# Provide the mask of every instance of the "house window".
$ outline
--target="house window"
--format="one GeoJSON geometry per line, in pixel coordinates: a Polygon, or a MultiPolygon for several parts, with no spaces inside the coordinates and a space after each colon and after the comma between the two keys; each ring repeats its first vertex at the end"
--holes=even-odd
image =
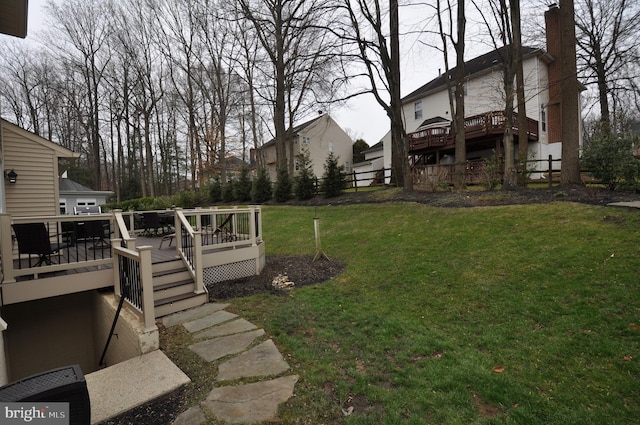
{"type": "Polygon", "coordinates": [[[422,105],[421,101],[416,101],[414,104],[414,119],[417,120],[422,119],[423,114],[422,113],[422,105]]]}
{"type": "Polygon", "coordinates": [[[329,145],[328,143],[329,148],[329,152],[334,152],[334,143],[333,141],[329,141],[329,145]]]}
{"type": "Polygon", "coordinates": [[[76,204],[78,206],[95,206],[96,204],[96,200],[94,197],[93,199],[89,198],[78,198],[76,204]]]}
{"type": "Polygon", "coordinates": [[[305,145],[309,145],[310,143],[310,138],[305,136],[303,136],[302,140],[302,144],[305,145]]]}
{"type": "Polygon", "coordinates": [[[59,203],[59,207],[60,215],[66,215],[67,213],[67,202],[65,198],[60,198],[59,203]]]}
{"type": "Polygon", "coordinates": [[[345,172],[349,173],[350,171],[350,166],[349,161],[345,161],[344,165],[345,169],[345,172]]]}
{"type": "Polygon", "coordinates": [[[547,124],[546,119],[546,106],[547,105],[543,104],[541,106],[541,129],[542,131],[546,131],[547,124]]]}

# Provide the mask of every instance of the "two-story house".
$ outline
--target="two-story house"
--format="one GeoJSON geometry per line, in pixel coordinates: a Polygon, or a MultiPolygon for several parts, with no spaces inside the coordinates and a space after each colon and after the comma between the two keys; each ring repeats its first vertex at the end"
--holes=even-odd
{"type": "MultiPolygon", "coordinates": [[[[558,13],[557,6],[552,6],[545,15],[547,22],[547,48],[522,47],[523,60],[525,103],[525,113],[528,119],[528,160],[532,161],[528,168],[539,172],[532,173],[532,178],[539,178],[547,168],[546,160],[551,156],[558,160],[561,156],[561,131],[559,86],[563,83],[558,70],[561,62],[559,32],[557,28],[558,21],[548,17],[558,13]]],[[[431,169],[428,174],[435,175],[435,168],[445,169],[453,166],[455,156],[454,135],[447,83],[448,78],[454,90],[456,67],[449,72],[442,74],[405,96],[402,100],[409,161],[414,168],[431,169]]],[[[505,101],[503,62],[505,46],[479,56],[465,62],[465,78],[464,89],[466,146],[467,160],[472,161],[503,154],[504,117],[505,101]]],[[[390,133],[384,137],[385,168],[391,166],[391,144],[390,133]]],[[[517,119],[514,118],[514,144],[518,145],[517,119]]],[[[520,112],[514,99],[515,114],[520,112]]],[[[577,136],[582,147],[581,132],[577,136]]]]}
{"type": "MultiPolygon", "coordinates": [[[[322,114],[317,117],[294,127],[291,132],[292,136],[290,142],[287,143],[287,161],[294,161],[294,174],[297,169],[296,156],[305,151],[309,151],[309,156],[312,163],[312,170],[316,177],[322,177],[327,157],[332,153],[338,158],[338,164],[344,166],[345,172],[351,173],[353,152],[352,147],[353,141],[329,114],[322,114]]],[[[260,150],[264,158],[266,169],[273,182],[277,176],[277,164],[275,140],[271,140],[263,145],[260,150]]]]}

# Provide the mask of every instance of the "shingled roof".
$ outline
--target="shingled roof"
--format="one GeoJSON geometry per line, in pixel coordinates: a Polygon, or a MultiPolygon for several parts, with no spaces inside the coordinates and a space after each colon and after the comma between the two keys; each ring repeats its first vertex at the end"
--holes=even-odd
{"type": "MultiPolygon", "coordinates": [[[[291,134],[295,136],[296,135],[300,133],[300,132],[325,116],[325,114],[322,114],[308,121],[297,126],[293,127],[292,132],[291,134]]],[[[275,138],[269,141],[262,146],[264,148],[272,145],[275,144],[275,138]]]]}
{"type": "MultiPolygon", "coordinates": [[[[486,72],[492,68],[496,68],[502,63],[505,53],[506,47],[502,47],[465,62],[465,78],[486,72]]],[[[447,75],[451,75],[452,80],[454,78],[457,67],[453,67],[448,73],[443,74],[427,83],[406,96],[402,100],[403,103],[420,98],[431,92],[438,91],[445,87],[447,75]]],[[[523,46],[522,49],[524,59],[537,53],[544,53],[543,49],[523,46]]]]}

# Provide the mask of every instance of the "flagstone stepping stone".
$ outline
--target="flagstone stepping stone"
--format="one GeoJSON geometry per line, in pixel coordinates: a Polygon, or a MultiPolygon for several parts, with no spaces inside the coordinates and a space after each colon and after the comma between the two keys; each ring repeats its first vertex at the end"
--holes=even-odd
{"type": "Polygon", "coordinates": [[[207,362],[211,362],[231,354],[236,354],[243,351],[257,338],[265,334],[264,329],[258,329],[253,331],[206,340],[190,345],[189,348],[201,357],[207,362]]]}
{"type": "Polygon", "coordinates": [[[220,324],[238,317],[237,315],[223,310],[221,310],[207,316],[188,322],[182,323],[188,332],[192,333],[197,332],[210,327],[216,325],[220,324]]]}
{"type": "Polygon", "coordinates": [[[272,340],[270,339],[243,353],[220,364],[216,381],[224,381],[233,380],[245,377],[249,377],[270,376],[277,375],[289,370],[289,366],[284,359],[272,340]]]}
{"type": "Polygon", "coordinates": [[[240,318],[241,319],[234,320],[212,327],[201,332],[195,335],[193,335],[197,338],[212,338],[244,332],[251,330],[257,329],[257,326],[244,319],[240,318]]]}
{"type": "Polygon", "coordinates": [[[200,407],[196,406],[190,408],[186,411],[180,414],[174,421],[171,425],[197,425],[204,424],[208,421],[204,413],[200,407]]]}
{"type": "Polygon", "coordinates": [[[196,308],[169,315],[162,318],[162,322],[165,327],[171,327],[178,324],[196,319],[223,309],[229,306],[229,304],[223,303],[208,303],[196,308]]]}
{"type": "Polygon", "coordinates": [[[238,424],[271,421],[277,420],[277,411],[279,404],[283,403],[293,396],[293,389],[298,380],[298,376],[292,375],[271,380],[243,385],[218,387],[213,389],[201,405],[206,408],[219,420],[238,424]]]}

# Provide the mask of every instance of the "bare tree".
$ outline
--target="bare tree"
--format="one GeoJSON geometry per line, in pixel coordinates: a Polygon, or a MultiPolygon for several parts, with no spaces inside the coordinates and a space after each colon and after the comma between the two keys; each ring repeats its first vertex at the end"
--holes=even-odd
{"type": "MultiPolygon", "coordinates": [[[[640,55],[637,39],[640,28],[640,4],[634,1],[624,0],[613,0],[609,1],[595,0],[578,0],[575,15],[577,30],[577,36],[578,58],[581,74],[584,78],[585,85],[597,87],[599,106],[602,126],[604,131],[609,131],[611,119],[618,111],[612,110],[611,105],[614,97],[618,96],[629,87],[625,82],[630,76],[632,80],[634,74],[629,74],[629,66],[637,65],[640,55]]],[[[635,77],[635,85],[640,81],[639,74],[636,68],[635,77]]]]}
{"type": "Polygon", "coordinates": [[[276,155],[278,168],[291,168],[292,163],[288,162],[287,147],[292,141],[292,136],[289,132],[304,99],[314,94],[311,88],[321,80],[322,72],[327,72],[328,58],[335,54],[334,45],[329,37],[325,34],[327,25],[334,13],[331,3],[319,0],[262,0],[258,1],[238,0],[238,15],[250,21],[256,38],[268,59],[269,71],[262,74],[272,82],[269,91],[262,90],[261,96],[273,104],[273,125],[275,132],[276,155]]]}
{"type": "Polygon", "coordinates": [[[93,170],[94,188],[102,189],[102,164],[100,132],[100,124],[101,88],[103,83],[104,73],[110,57],[105,51],[106,44],[110,35],[111,27],[107,19],[105,4],[94,0],[66,0],[60,4],[49,0],[45,9],[54,20],[49,39],[50,45],[57,49],[61,55],[67,54],[69,59],[76,64],[86,87],[88,115],[87,124],[89,143],[88,155],[89,167],[93,170]]]}
{"type": "Polygon", "coordinates": [[[398,0],[390,0],[388,9],[383,8],[379,0],[341,0],[341,7],[347,18],[341,34],[347,49],[344,57],[347,62],[356,61],[364,67],[362,74],[368,81],[370,88],[360,93],[371,93],[390,119],[391,123],[392,153],[392,165],[396,182],[407,190],[413,190],[413,180],[407,156],[406,133],[402,116],[402,107],[400,93],[400,65],[398,7],[398,0]],[[388,14],[388,22],[384,19],[388,14]]]}
{"type": "Polygon", "coordinates": [[[452,14],[453,9],[451,2],[447,0],[446,7],[443,12],[440,0],[436,4],[436,14],[438,21],[439,32],[441,39],[445,65],[446,84],[448,93],[450,110],[452,111],[454,132],[455,132],[455,187],[459,190],[465,188],[466,158],[465,108],[464,95],[465,64],[464,59],[466,23],[465,4],[464,0],[457,1],[457,14],[455,22],[456,36],[453,35],[454,20],[452,14]],[[455,90],[452,90],[450,75],[449,52],[448,46],[449,42],[453,45],[456,55],[455,90]],[[449,30],[445,31],[443,17],[446,12],[448,16],[449,30]]]}

